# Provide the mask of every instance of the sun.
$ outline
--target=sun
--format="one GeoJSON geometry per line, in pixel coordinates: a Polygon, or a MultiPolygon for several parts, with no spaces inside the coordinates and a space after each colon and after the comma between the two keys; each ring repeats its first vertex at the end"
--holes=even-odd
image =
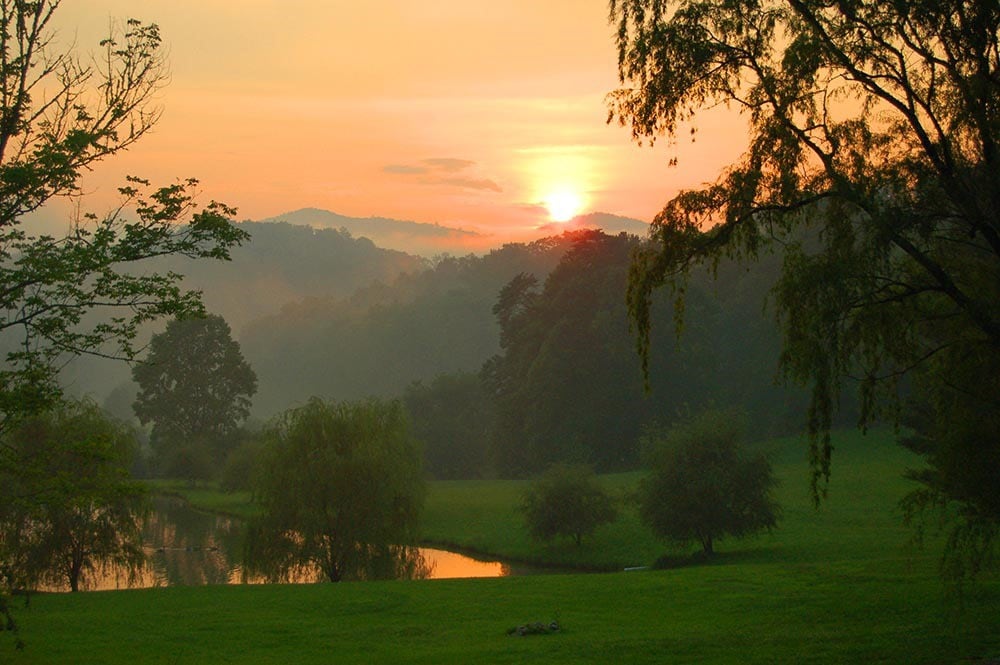
{"type": "Polygon", "coordinates": [[[551,191],[544,199],[544,205],[548,211],[551,220],[557,222],[564,222],[569,220],[578,214],[582,209],[584,204],[582,196],[576,191],[566,188],[551,191]]]}

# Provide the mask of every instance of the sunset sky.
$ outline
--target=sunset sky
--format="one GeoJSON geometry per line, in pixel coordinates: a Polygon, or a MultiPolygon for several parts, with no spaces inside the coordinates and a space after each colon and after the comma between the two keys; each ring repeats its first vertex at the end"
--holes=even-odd
{"type": "Polygon", "coordinates": [[[159,96],[164,115],[155,130],[127,153],[105,161],[85,181],[87,209],[107,207],[127,173],[165,184],[179,177],[199,177],[204,195],[237,206],[240,219],[262,219],[303,207],[322,208],[353,217],[382,216],[466,228],[503,240],[527,238],[553,214],[600,211],[649,220],[674,192],[709,180],[740,152],[741,121],[722,111],[700,121],[697,142],[642,147],[633,142],[628,129],[606,123],[605,95],[617,86],[616,55],[605,0],[367,0],[65,0],[57,15],[60,38],[90,51],[106,32],[111,18],[133,17],[159,24],[169,55],[171,81],[159,96]],[[675,154],[680,166],[666,166],[675,154]]]}

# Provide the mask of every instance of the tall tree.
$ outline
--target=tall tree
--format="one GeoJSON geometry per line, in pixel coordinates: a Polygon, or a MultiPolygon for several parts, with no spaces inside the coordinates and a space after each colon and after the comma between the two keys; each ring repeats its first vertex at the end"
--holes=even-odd
{"type": "Polygon", "coordinates": [[[243,357],[238,343],[232,339],[230,328],[221,316],[176,319],[168,323],[166,330],[152,338],[147,359],[133,368],[133,377],[140,388],[133,409],[142,424],[152,423],[151,443],[165,471],[185,474],[183,466],[177,467],[178,461],[197,455],[197,447],[202,447],[216,465],[220,464],[241,422],[249,415],[251,399],[257,388],[256,374],[243,357]]]}
{"type": "MultiPolygon", "coordinates": [[[[921,373],[920,388],[948,402],[974,400],[994,414],[1000,407],[996,384],[979,385],[967,359],[978,358],[986,367],[998,367],[1000,354],[1000,4],[946,0],[828,2],[821,0],[610,0],[611,15],[618,28],[619,74],[624,87],[610,94],[611,117],[629,125],[637,138],[673,137],[704,108],[725,103],[744,111],[750,122],[747,152],[712,185],[678,194],[657,214],[650,244],[636,256],[630,277],[629,304],[643,354],[648,352],[651,293],[696,265],[727,255],[753,256],[773,246],[784,253],[784,268],[774,293],[784,332],[782,365],[787,376],[812,385],[809,415],[816,496],[829,478],[831,447],[828,432],[841,384],[857,377],[864,422],[895,409],[898,379],[911,372],[921,373]]],[[[939,484],[940,496],[964,506],[990,507],[991,483],[958,494],[939,484]]],[[[997,478],[996,436],[962,447],[997,478]]],[[[986,533],[995,533],[1000,514],[990,508],[973,512],[986,533]]],[[[937,446],[952,447],[955,438],[938,438],[937,446]]]]}
{"type": "Polygon", "coordinates": [[[130,579],[146,561],[141,545],[141,525],[145,512],[145,489],[129,478],[129,468],[137,447],[133,430],[108,416],[92,402],[67,403],[52,411],[25,421],[7,435],[5,452],[0,457],[0,480],[13,498],[0,507],[0,560],[5,561],[16,583],[30,589],[41,583],[66,584],[75,593],[92,573],[119,573],[130,579]]]}
{"type": "Polygon", "coordinates": [[[683,372],[683,365],[708,364],[708,357],[689,344],[684,355],[668,344],[659,349],[653,363],[664,370],[656,379],[652,399],[644,399],[638,361],[632,350],[624,298],[630,254],[640,241],[634,237],[589,230],[576,233],[574,245],[540,287],[534,275],[519,274],[501,290],[494,311],[500,324],[501,353],[490,359],[481,370],[484,381],[497,409],[492,448],[499,473],[510,475],[531,475],[555,462],[591,464],[600,471],[635,467],[639,461],[636,443],[642,422],[654,411],[673,409],[683,401],[696,402],[705,396],[699,385],[705,373],[683,372]]]}
{"type": "Polygon", "coordinates": [[[412,436],[401,403],[372,400],[359,403],[328,404],[314,398],[305,406],[283,413],[264,434],[265,447],[254,497],[261,513],[248,527],[246,570],[279,580],[303,565],[317,567],[329,581],[417,576],[426,568],[414,547],[425,490],[419,446],[412,436]]]}

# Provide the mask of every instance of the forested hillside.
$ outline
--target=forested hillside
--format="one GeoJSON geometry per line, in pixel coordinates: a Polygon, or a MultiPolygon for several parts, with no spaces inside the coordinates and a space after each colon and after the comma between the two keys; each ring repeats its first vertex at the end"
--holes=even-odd
{"type": "Polygon", "coordinates": [[[287,305],[278,313],[248,325],[240,339],[244,352],[260,378],[260,390],[254,406],[258,413],[271,414],[316,395],[331,399],[354,399],[370,395],[400,395],[409,383],[449,372],[475,370],[498,349],[498,329],[492,310],[497,292],[512,277],[523,272],[545,278],[578,236],[577,232],[524,244],[508,244],[484,256],[448,257],[439,260],[432,269],[400,275],[392,284],[375,283],[346,298],[311,298],[287,305]]]}
{"type": "MultiPolygon", "coordinates": [[[[189,266],[188,282],[203,289],[209,310],[237,323],[232,330],[260,383],[252,412],[262,420],[315,396],[336,400],[404,396],[427,451],[428,468],[437,477],[520,475],[555,461],[582,461],[606,470],[636,466],[642,427],[670,423],[680,414],[713,405],[745,409],[758,433],[782,433],[801,426],[802,392],[775,385],[780,336],[772,317],[763,309],[768,287],[780,267],[773,258],[748,266],[722,261],[715,276],[697,273],[688,288],[684,333],[677,338],[670,294],[660,294],[655,311],[649,392],[645,389],[633,336],[628,327],[624,297],[630,256],[642,240],[632,235],[580,229],[530,243],[508,244],[483,256],[445,257],[433,262],[378,248],[343,231],[319,230],[279,223],[243,223],[255,239],[228,264],[189,266]]],[[[104,368],[120,370],[120,366],[91,360],[67,374],[81,387],[97,384],[99,398],[116,412],[129,416],[134,392],[125,373],[102,375],[104,368]]]]}
{"type": "Polygon", "coordinates": [[[341,298],[373,282],[391,283],[400,273],[417,272],[429,266],[425,260],[407,253],[378,247],[368,238],[356,237],[344,229],[321,229],[279,222],[247,222],[236,225],[250,235],[250,241],[232,251],[232,262],[198,262],[172,258],[163,260],[164,268],[185,274],[185,285],[203,291],[207,309],[224,317],[237,335],[249,321],[277,313],[285,304],[305,298],[341,298]]]}
{"type": "Polygon", "coordinates": [[[587,231],[574,235],[574,244],[546,279],[525,272],[514,277],[499,292],[493,309],[499,325],[500,350],[485,363],[478,377],[480,390],[467,374],[445,377],[409,390],[406,395],[418,432],[425,440],[429,470],[441,477],[476,476],[486,469],[507,477],[529,475],[555,462],[583,462],[604,470],[634,469],[640,462],[640,437],[645,427],[666,426],[683,415],[708,407],[729,408],[745,411],[757,437],[801,428],[802,392],[774,383],[780,341],[774,320],[764,311],[766,285],[778,266],[767,260],[748,269],[730,263],[720,266],[717,279],[705,272],[698,274],[688,289],[686,325],[680,339],[676,335],[673,306],[665,296],[655,305],[649,390],[645,389],[634,338],[629,329],[623,295],[632,251],[643,241],[633,236],[587,231]],[[464,386],[462,399],[456,399],[456,386],[464,386]]]}

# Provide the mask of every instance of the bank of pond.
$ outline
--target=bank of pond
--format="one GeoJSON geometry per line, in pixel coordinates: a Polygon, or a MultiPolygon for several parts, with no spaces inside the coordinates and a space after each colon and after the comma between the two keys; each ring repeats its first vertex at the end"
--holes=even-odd
{"type": "MultiPolygon", "coordinates": [[[[261,576],[244,575],[242,561],[246,529],[244,520],[235,516],[208,512],[194,508],[184,498],[171,494],[154,494],[151,498],[151,509],[144,528],[143,539],[147,562],[141,569],[128,576],[110,571],[97,571],[86,580],[83,589],[87,591],[102,591],[132,588],[244,584],[261,584],[269,582],[261,576]]],[[[417,547],[416,552],[421,562],[414,577],[420,579],[476,578],[559,572],[558,568],[503,561],[498,558],[433,547],[417,547]]],[[[324,581],[321,570],[302,568],[284,582],[290,583],[307,583],[324,581]]],[[[68,586],[48,586],[42,590],[49,592],[69,591],[68,586]]]]}

